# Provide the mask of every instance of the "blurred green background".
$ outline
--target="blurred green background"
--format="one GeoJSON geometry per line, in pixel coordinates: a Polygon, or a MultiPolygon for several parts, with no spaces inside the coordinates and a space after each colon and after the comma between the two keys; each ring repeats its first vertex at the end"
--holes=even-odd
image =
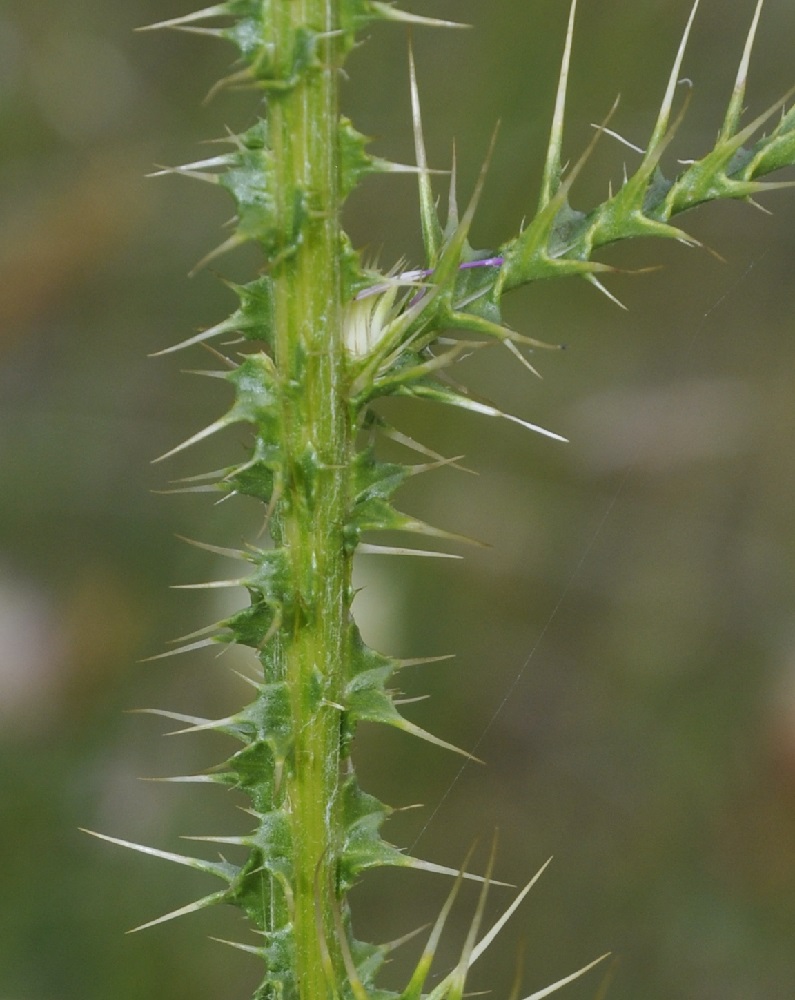
{"type": "MultiPolygon", "coordinates": [[[[362,731],[356,753],[364,787],[397,806],[425,803],[390,820],[387,836],[436,862],[458,865],[474,837],[500,831],[498,876],[520,884],[552,854],[556,858],[472,983],[507,996],[521,950],[526,994],[612,949],[612,1000],[786,1000],[795,996],[795,481],[794,194],[785,191],[762,197],[773,218],[740,204],[712,205],[683,221],[692,233],[720,254],[646,242],[602,255],[622,268],[664,265],[659,271],[609,279],[626,313],[583,283],[537,286],[512,295],[505,311],[516,328],[569,349],[535,356],[542,382],[497,349],[464,364],[461,378],[506,409],[568,435],[565,447],[506,425],[419,404],[392,408],[404,428],[444,454],[464,454],[477,477],[448,469],[412,482],[401,505],[420,517],[489,542],[461,563],[360,559],[360,618],[366,638],[397,655],[457,653],[456,659],[405,674],[406,691],[433,695],[411,717],[487,760],[475,767],[392,732],[362,731]]],[[[216,416],[227,402],[220,386],[179,373],[205,364],[202,352],[150,360],[146,355],[226,316],[233,302],[218,276],[249,280],[258,260],[243,250],[189,280],[186,273],[217,241],[231,207],[215,189],[172,178],[144,180],[151,168],[204,156],[200,142],[249,123],[257,102],[251,93],[222,92],[207,106],[201,101],[233,53],[198,37],[133,33],[133,27],[192,9],[186,1],[6,0],[0,10],[0,467],[0,1000],[207,1000],[246,997],[259,972],[256,962],[206,939],[244,935],[236,912],[207,912],[127,938],[124,931],[207,892],[203,877],[87,839],[78,825],[175,850],[181,835],[245,829],[238,802],[219,790],[142,783],[138,777],[194,772],[220,759],[225,748],[211,736],[165,739],[163,720],[124,712],[151,705],[195,713],[223,714],[246,696],[229,654],[137,662],[226,609],[168,586],[230,572],[177,540],[176,533],[228,545],[257,529],[259,513],[241,505],[156,495],[173,478],[228,464],[243,451],[242,431],[160,467],[149,460],[216,416]]],[[[462,194],[471,190],[496,119],[503,125],[474,237],[476,246],[496,247],[534,208],[567,12],[564,0],[415,0],[414,11],[469,21],[473,31],[413,33],[431,161],[444,168],[456,138],[462,194]]],[[[566,155],[577,156],[620,91],[615,128],[638,144],[647,138],[688,7],[687,0],[583,0],[575,42],[566,155]]],[[[706,152],[722,119],[753,3],[704,0],[683,72],[695,82],[692,106],[666,162],[706,152]]],[[[349,61],[344,106],[379,154],[411,159],[405,32],[379,25],[349,61]]],[[[351,199],[346,221],[356,243],[383,264],[421,261],[413,181],[378,177],[351,199]]],[[[367,939],[388,940],[433,917],[448,886],[441,878],[412,872],[371,875],[355,892],[356,924],[367,939]]],[[[751,74],[749,114],[759,113],[794,82],[795,9],[789,0],[768,0],[751,74]]],[[[605,138],[574,192],[574,207],[590,208],[637,158],[605,138]]],[[[599,973],[560,994],[578,1000],[596,996],[599,973]]],[[[469,913],[465,900],[449,945],[459,944],[469,913]]],[[[412,949],[384,977],[396,983],[412,949]]]]}

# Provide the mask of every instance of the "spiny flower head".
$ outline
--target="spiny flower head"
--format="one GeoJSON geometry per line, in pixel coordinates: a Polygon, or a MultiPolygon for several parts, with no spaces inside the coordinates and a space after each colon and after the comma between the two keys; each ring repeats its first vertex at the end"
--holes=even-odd
{"type": "MultiPolygon", "coordinates": [[[[435,295],[432,279],[435,273],[433,269],[416,269],[397,273],[395,268],[374,283],[358,292],[346,308],[343,323],[343,334],[345,346],[353,358],[364,358],[387,338],[391,338],[404,332],[420,318],[422,311],[415,308],[421,304],[429,307],[435,295]]],[[[484,259],[465,261],[458,265],[459,273],[479,268],[499,268],[503,262],[502,257],[489,257],[484,259]]]]}

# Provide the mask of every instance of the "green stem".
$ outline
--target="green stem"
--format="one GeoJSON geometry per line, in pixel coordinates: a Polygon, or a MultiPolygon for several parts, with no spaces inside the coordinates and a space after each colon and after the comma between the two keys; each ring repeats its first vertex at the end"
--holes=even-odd
{"type": "MultiPolygon", "coordinates": [[[[291,823],[294,854],[293,913],[299,997],[315,1000],[329,995],[315,911],[322,915],[323,933],[335,967],[342,966],[335,942],[333,915],[336,860],[339,847],[340,720],[338,707],[342,694],[350,601],[351,557],[345,553],[343,529],[349,505],[348,490],[352,453],[352,435],[345,402],[345,359],[342,346],[338,158],[338,77],[333,36],[321,42],[318,57],[323,65],[304,75],[295,87],[269,94],[269,127],[274,157],[275,212],[282,233],[297,232],[295,213],[306,211],[296,245],[285,245],[273,268],[275,362],[280,381],[284,491],[276,510],[277,527],[287,554],[289,587],[284,604],[293,614],[278,638],[281,673],[290,693],[295,755],[286,769],[284,799],[291,823]]],[[[338,28],[337,0],[303,0],[275,5],[272,38],[276,63],[286,78],[296,45],[296,29],[308,26],[328,34],[338,28]]]]}

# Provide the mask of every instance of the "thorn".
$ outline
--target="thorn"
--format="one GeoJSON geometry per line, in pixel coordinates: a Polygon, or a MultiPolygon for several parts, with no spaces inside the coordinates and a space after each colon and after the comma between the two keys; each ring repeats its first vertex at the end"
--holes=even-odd
{"type": "MultiPolygon", "coordinates": [[[[379,157],[372,157],[372,168],[382,173],[413,174],[415,175],[420,173],[420,169],[417,165],[400,163],[383,159],[379,157]]],[[[443,169],[433,168],[429,168],[428,173],[439,176],[448,176],[450,172],[443,169]]]]}
{"type": "Polygon", "coordinates": [[[562,172],[561,165],[561,153],[567,88],[573,37],[573,31],[577,0],[572,0],[570,9],[563,55],[559,77],[547,155],[542,178],[538,212],[542,211],[556,194],[559,186],[562,172]]]}
{"type": "Polygon", "coordinates": [[[456,654],[446,654],[430,657],[423,657],[400,659],[394,661],[399,669],[450,660],[455,658],[456,654]]]}
{"type": "Polygon", "coordinates": [[[457,168],[456,149],[454,143],[452,153],[452,161],[450,175],[450,181],[448,195],[448,203],[447,226],[454,231],[458,227],[459,221],[459,217],[457,201],[457,168]]]}
{"type": "Polygon", "coordinates": [[[183,26],[176,25],[173,29],[182,32],[197,35],[210,37],[221,40],[226,40],[228,37],[227,33],[221,29],[187,25],[183,26]]]}
{"type": "Polygon", "coordinates": [[[246,242],[246,238],[241,234],[237,232],[224,241],[199,260],[195,266],[189,272],[188,276],[193,277],[210,262],[220,256],[227,252],[237,248],[246,242]]]}
{"type": "Polygon", "coordinates": [[[214,505],[217,506],[225,502],[238,494],[239,491],[235,490],[228,493],[217,500],[214,505]]]}
{"type": "Polygon", "coordinates": [[[516,357],[519,362],[529,370],[532,374],[541,379],[542,377],[538,371],[524,356],[520,351],[513,340],[507,339],[503,341],[503,342],[507,349],[516,357]]]}
{"type": "Polygon", "coordinates": [[[778,182],[766,181],[758,181],[752,182],[753,190],[757,193],[765,193],[770,191],[787,189],[795,187],[795,181],[782,181],[778,182]]]}
{"type": "Polygon", "coordinates": [[[611,953],[609,951],[576,972],[523,999],[526,1000],[542,1000],[583,975],[605,959],[609,957],[611,953]]]}
{"type": "Polygon", "coordinates": [[[221,487],[217,484],[211,484],[207,485],[198,485],[190,487],[184,487],[159,490],[153,490],[152,493],[156,495],[175,495],[217,492],[221,487]]]}
{"type": "Polygon", "coordinates": [[[554,432],[548,430],[540,426],[524,420],[518,417],[499,410],[495,407],[480,403],[474,400],[466,399],[467,405],[463,407],[485,415],[499,417],[515,423],[527,429],[563,443],[568,443],[568,439],[554,432]]]}
{"type": "MultiPolygon", "coordinates": [[[[393,698],[393,704],[397,706],[407,705],[424,701],[429,700],[431,696],[430,694],[421,695],[412,697],[400,698],[393,698]]],[[[342,708],[342,706],[334,706],[338,707],[342,708]]]]}
{"type": "Polygon", "coordinates": [[[465,872],[475,848],[474,843],[468,851],[454,884],[444,903],[430,934],[404,995],[409,996],[420,996],[435,956],[446,923],[462,884],[465,872]]]}
{"type": "Polygon", "coordinates": [[[406,719],[395,710],[395,717],[387,722],[395,727],[430,743],[453,752],[475,763],[484,764],[483,760],[427,731],[406,719]]]}
{"type": "Polygon", "coordinates": [[[128,714],[147,714],[165,718],[175,721],[201,725],[211,721],[207,719],[159,709],[133,709],[128,711],[128,714]]]}
{"type": "MultiPolygon", "coordinates": [[[[560,182],[550,200],[543,206],[527,228],[522,231],[521,238],[532,235],[536,238],[548,238],[557,215],[567,202],[568,195],[573,185],[592,155],[605,127],[609,124],[618,106],[617,98],[608,113],[579,158],[568,171],[564,180],[560,182]]],[[[590,262],[590,269],[595,270],[612,270],[609,266],[590,262]]],[[[515,286],[508,284],[503,287],[507,290],[515,286]]]]}
{"type": "Polygon", "coordinates": [[[225,844],[237,846],[245,846],[250,845],[250,839],[237,836],[200,836],[182,835],[181,839],[192,841],[225,844]]]}
{"type": "Polygon", "coordinates": [[[490,548],[489,544],[465,535],[451,532],[438,528],[416,519],[405,517],[405,519],[397,530],[414,533],[457,542],[461,542],[481,548],[490,548]]]}
{"type": "MultiPolygon", "coordinates": [[[[407,435],[384,423],[379,423],[379,429],[384,436],[418,453],[441,462],[447,462],[448,460],[438,453],[416,441],[407,435]]],[[[479,475],[474,471],[458,464],[456,459],[449,462],[454,468],[472,475],[479,475]]]]}
{"type": "Polygon", "coordinates": [[[717,145],[731,138],[736,132],[742,112],[751,54],[760,18],[764,0],[758,0],[750,28],[747,36],[734,87],[723,125],[718,137],[717,145]]]}
{"type": "Polygon", "coordinates": [[[439,264],[434,273],[435,286],[444,286],[450,279],[451,274],[457,271],[461,265],[461,257],[485,184],[486,179],[493,155],[501,123],[498,121],[492,133],[486,155],[473,191],[466,209],[456,229],[447,242],[439,264]]]}
{"type": "Polygon", "coordinates": [[[202,640],[192,643],[145,658],[139,662],[145,663],[180,654],[216,644],[219,640],[213,637],[202,640]]]}
{"type": "Polygon", "coordinates": [[[210,940],[227,945],[236,949],[259,957],[263,957],[263,949],[255,946],[251,945],[210,936],[210,940]]]}
{"type": "Polygon", "coordinates": [[[193,631],[193,632],[180,636],[170,640],[167,640],[168,644],[172,644],[189,640],[215,632],[224,626],[224,622],[215,622],[208,625],[193,631]]]}
{"type": "Polygon", "coordinates": [[[428,928],[431,924],[424,924],[414,930],[409,932],[394,940],[381,945],[385,952],[390,952],[409,942],[428,928]]]}
{"type": "MultiPolygon", "coordinates": [[[[561,350],[561,344],[551,344],[519,333],[506,326],[491,321],[483,317],[462,313],[455,312],[447,317],[447,321],[453,325],[494,338],[501,342],[511,341],[528,347],[549,350],[561,350]]],[[[606,265],[605,269],[614,270],[606,265]]]]}
{"type": "Polygon", "coordinates": [[[201,542],[175,533],[175,537],[191,546],[219,555],[240,561],[240,560],[247,561],[245,553],[240,550],[217,546],[210,544],[201,542]]]}
{"type": "Polygon", "coordinates": [[[380,14],[383,19],[431,27],[466,28],[472,27],[464,23],[425,17],[400,10],[378,0],[371,0],[371,8],[380,14]]]}
{"type": "Polygon", "coordinates": [[[476,939],[483,917],[487,897],[490,886],[496,851],[496,831],[490,853],[486,874],[468,933],[461,951],[461,955],[457,966],[452,975],[453,983],[452,994],[457,991],[462,994],[464,989],[467,977],[472,961],[472,955],[476,939]]]}
{"type": "Polygon", "coordinates": [[[435,266],[439,256],[441,238],[428,167],[426,150],[424,140],[420,103],[412,45],[409,45],[410,90],[415,151],[415,156],[418,168],[419,199],[423,238],[427,259],[431,267],[435,266]]]}
{"type": "Polygon", "coordinates": [[[158,169],[145,175],[147,179],[155,178],[170,175],[180,175],[216,184],[220,183],[221,174],[207,172],[202,168],[230,166],[235,162],[229,153],[219,156],[174,167],[158,166],[158,169]]]}
{"type": "MultiPolygon", "coordinates": [[[[181,369],[179,373],[184,374],[223,380],[227,377],[225,372],[212,369],[181,369]]],[[[204,349],[211,352],[216,356],[220,357],[228,365],[232,364],[226,357],[207,345],[203,345],[204,349]]]]}
{"type": "Polygon", "coordinates": [[[218,903],[224,902],[227,898],[227,894],[226,890],[220,890],[192,903],[170,912],[162,916],[133,928],[125,933],[136,933],[140,931],[188,914],[218,903]]]}
{"type": "MultiPolygon", "coordinates": [[[[739,132],[726,141],[726,146],[730,152],[737,150],[747,140],[767,121],[780,109],[783,111],[786,104],[795,94],[795,87],[791,87],[785,94],[759,115],[739,132]]],[[[792,182],[770,182],[760,186],[755,190],[765,189],[770,190],[780,187],[792,186],[792,182]]]]}
{"type": "Polygon", "coordinates": [[[508,921],[518,908],[521,903],[543,874],[553,859],[549,858],[523,888],[501,916],[479,942],[473,950],[471,964],[475,962],[487,949],[495,939],[508,921]]]}
{"type": "MultiPolygon", "coordinates": [[[[231,370],[236,370],[239,366],[223,353],[204,341],[201,347],[215,358],[219,360],[225,367],[231,370]]],[[[224,372],[215,372],[209,371],[207,372],[197,372],[200,374],[205,374],[219,378],[225,378],[224,372]]],[[[239,358],[244,356],[238,353],[239,358]]]]}
{"type": "Polygon", "coordinates": [[[168,735],[181,735],[206,731],[214,731],[223,732],[238,725],[238,720],[233,715],[225,718],[214,720],[197,720],[197,724],[175,731],[168,735]]]}
{"type": "Polygon", "coordinates": [[[218,779],[211,775],[197,774],[195,775],[169,776],[159,777],[145,777],[138,779],[149,782],[170,783],[208,783],[219,784],[218,779]]]}
{"type": "Polygon", "coordinates": [[[242,84],[248,82],[253,84],[254,80],[252,72],[249,66],[218,80],[209,90],[202,103],[206,105],[222,90],[228,87],[232,87],[238,83],[242,84]]]}
{"type": "Polygon", "coordinates": [[[628,311],[628,308],[599,281],[592,273],[584,275],[586,281],[590,283],[609,299],[612,302],[624,311],[628,311]]]}
{"type": "Polygon", "coordinates": [[[200,343],[227,332],[231,332],[237,329],[235,325],[228,319],[211,327],[210,327],[187,339],[175,345],[170,346],[150,354],[149,357],[158,357],[175,352],[200,343]]]}
{"type": "Polygon", "coordinates": [[[155,464],[165,460],[220,431],[230,423],[228,416],[224,416],[193,435],[175,447],[163,454],[153,460],[151,464],[155,464]]]}
{"type": "Polygon", "coordinates": [[[255,679],[251,678],[237,670],[231,671],[237,676],[244,682],[254,688],[255,690],[260,691],[261,689],[261,685],[255,679]]]}
{"type": "Polygon", "coordinates": [[[451,559],[461,559],[462,555],[439,552],[431,550],[425,550],[401,547],[386,546],[368,543],[360,543],[356,548],[357,553],[365,554],[410,556],[451,559]]]}
{"type": "MultiPolygon", "coordinates": [[[[422,870],[437,874],[441,874],[476,882],[483,883],[488,880],[487,876],[482,876],[450,867],[436,864],[412,857],[402,856],[402,862],[405,866],[422,870]]],[[[513,888],[512,884],[494,880],[491,880],[489,884],[507,888],[513,888]]]]}
{"type": "Polygon", "coordinates": [[[457,467],[457,464],[466,456],[462,455],[458,455],[451,458],[440,458],[434,462],[420,463],[405,467],[410,477],[439,469],[448,466],[457,467]]]}
{"type": "Polygon", "coordinates": [[[234,468],[231,473],[228,466],[223,468],[191,476],[181,477],[170,481],[173,483],[189,483],[210,480],[216,480],[229,475],[238,470],[234,468]]]}
{"type": "Polygon", "coordinates": [[[568,439],[554,432],[509,413],[505,413],[496,407],[483,403],[457,392],[448,392],[442,397],[437,389],[427,389],[422,385],[414,385],[411,390],[413,395],[421,399],[426,398],[434,399],[438,402],[446,403],[451,406],[458,406],[465,410],[470,410],[488,417],[500,417],[504,420],[509,420],[513,423],[549,438],[568,444],[568,439]]]}
{"type": "MultiPolygon", "coordinates": [[[[517,896],[503,914],[472,950],[468,964],[470,968],[492,943],[530,890],[534,886],[551,861],[551,857],[539,870],[517,896]]],[[[447,996],[445,991],[452,984],[455,974],[454,970],[437,986],[438,996],[447,996]]],[[[541,1000],[541,996],[546,994],[538,994],[524,1000],[541,1000]]],[[[550,992],[565,983],[561,982],[548,989],[550,992]]],[[[592,966],[588,966],[575,975],[580,975],[592,966]]],[[[501,884],[494,882],[490,884],[501,884]]]]}
{"type": "Polygon", "coordinates": [[[754,198],[750,197],[746,199],[748,204],[757,209],[761,212],[769,216],[774,216],[774,213],[758,202],[754,198]]]}
{"type": "Polygon", "coordinates": [[[726,258],[716,250],[708,245],[705,244],[701,244],[701,247],[722,264],[727,264],[728,262],[726,258]]]}
{"type": "Polygon", "coordinates": [[[679,75],[690,33],[700,0],[695,0],[678,48],[658,117],[648,147],[649,154],[656,148],[666,134],[675,91],[679,82],[679,75]]]}
{"type": "Polygon", "coordinates": [[[80,827],[81,831],[104,841],[155,857],[219,876],[229,880],[229,873],[224,866],[214,862],[209,862],[183,855],[165,851],[110,836],[80,827]]]}
{"type": "Polygon", "coordinates": [[[133,30],[139,31],[160,30],[160,29],[176,27],[202,19],[228,15],[227,4],[219,4],[197,11],[195,11],[183,16],[162,21],[139,27],[133,30]]]}

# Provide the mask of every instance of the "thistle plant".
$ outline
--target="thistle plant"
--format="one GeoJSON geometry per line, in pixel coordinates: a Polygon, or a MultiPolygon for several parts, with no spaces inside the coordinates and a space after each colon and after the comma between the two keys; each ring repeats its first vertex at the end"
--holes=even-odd
{"type": "MultiPolygon", "coordinates": [[[[573,208],[568,197],[595,144],[613,132],[608,115],[579,159],[563,167],[563,126],[576,8],[572,3],[537,210],[528,223],[496,249],[474,250],[469,236],[487,174],[488,158],[467,201],[459,208],[453,163],[446,211],[440,216],[425,148],[415,67],[409,58],[416,164],[407,167],[369,155],[366,140],[340,112],[339,82],[346,57],[363,31],[379,20],[431,29],[456,26],[373,0],[226,0],[198,12],[152,25],[213,36],[238,48],[238,63],[218,86],[247,85],[262,91],[264,115],[243,132],[223,137],[223,152],[163,172],[197,179],[227,190],[237,208],[232,232],[203,262],[243,243],[255,242],[262,252],[262,271],[246,283],[229,283],[238,303],[232,315],[161,353],[211,344],[220,368],[202,373],[229,382],[233,400],[228,411],[162,456],[163,460],[236,423],[251,425],[249,458],[182,483],[180,490],[252,497],[261,502],[270,543],[258,538],[237,551],[196,543],[244,565],[237,578],[188,586],[245,589],[249,602],[241,610],[184,638],[164,656],[233,643],[250,650],[252,702],[230,716],[212,720],[164,710],[152,710],[183,725],[182,732],[215,731],[230,736],[238,748],[222,763],[205,773],[167,779],[235,788],[249,796],[250,834],[193,838],[246,851],[242,863],[176,854],[97,833],[107,841],[214,875],[221,887],[141,926],[151,926],[222,902],[238,906],[251,922],[252,940],[228,943],[263,960],[265,974],[254,998],[288,1000],[461,998],[469,972],[542,874],[536,873],[491,927],[482,927],[494,851],[483,875],[414,858],[382,838],[381,828],[391,809],[359,786],[350,753],[357,726],[362,720],[395,727],[447,750],[467,754],[409,720],[392,685],[400,670],[414,663],[367,648],[352,617],[352,565],[355,554],[434,556],[433,540],[458,537],[398,510],[392,496],[407,478],[458,460],[444,458],[385,421],[377,401],[390,396],[421,398],[520,424],[547,439],[565,440],[532,418],[508,413],[470,393],[449,375],[454,363],[483,344],[497,342],[534,372],[526,353],[549,347],[504,323],[500,306],[505,292],[543,278],[581,277],[612,298],[603,282],[613,269],[593,256],[604,245],[643,235],[696,244],[673,219],[706,201],[752,198],[792,182],[762,179],[795,161],[795,110],[785,111],[789,94],[747,125],[741,123],[750,55],[764,0],[756,7],[725,116],[712,149],[666,178],[659,164],[688,106],[679,86],[682,61],[699,0],[694,3],[648,143],[618,189],[588,212],[573,208]],[[381,866],[412,867],[453,876],[452,889],[404,989],[394,993],[376,986],[378,970],[394,946],[358,941],[347,898],[351,887],[370,869],[381,866]],[[363,262],[340,225],[341,206],[366,174],[409,170],[417,174],[425,260],[383,271],[363,262]],[[463,878],[481,882],[481,893],[458,963],[431,987],[426,982],[444,926],[463,878]],[[423,541],[409,547],[372,544],[369,533],[387,531],[420,535],[423,541]],[[388,437],[419,457],[402,465],[381,459],[379,444],[388,437]]],[[[546,997],[594,966],[596,961],[526,999],[546,997]]]]}

